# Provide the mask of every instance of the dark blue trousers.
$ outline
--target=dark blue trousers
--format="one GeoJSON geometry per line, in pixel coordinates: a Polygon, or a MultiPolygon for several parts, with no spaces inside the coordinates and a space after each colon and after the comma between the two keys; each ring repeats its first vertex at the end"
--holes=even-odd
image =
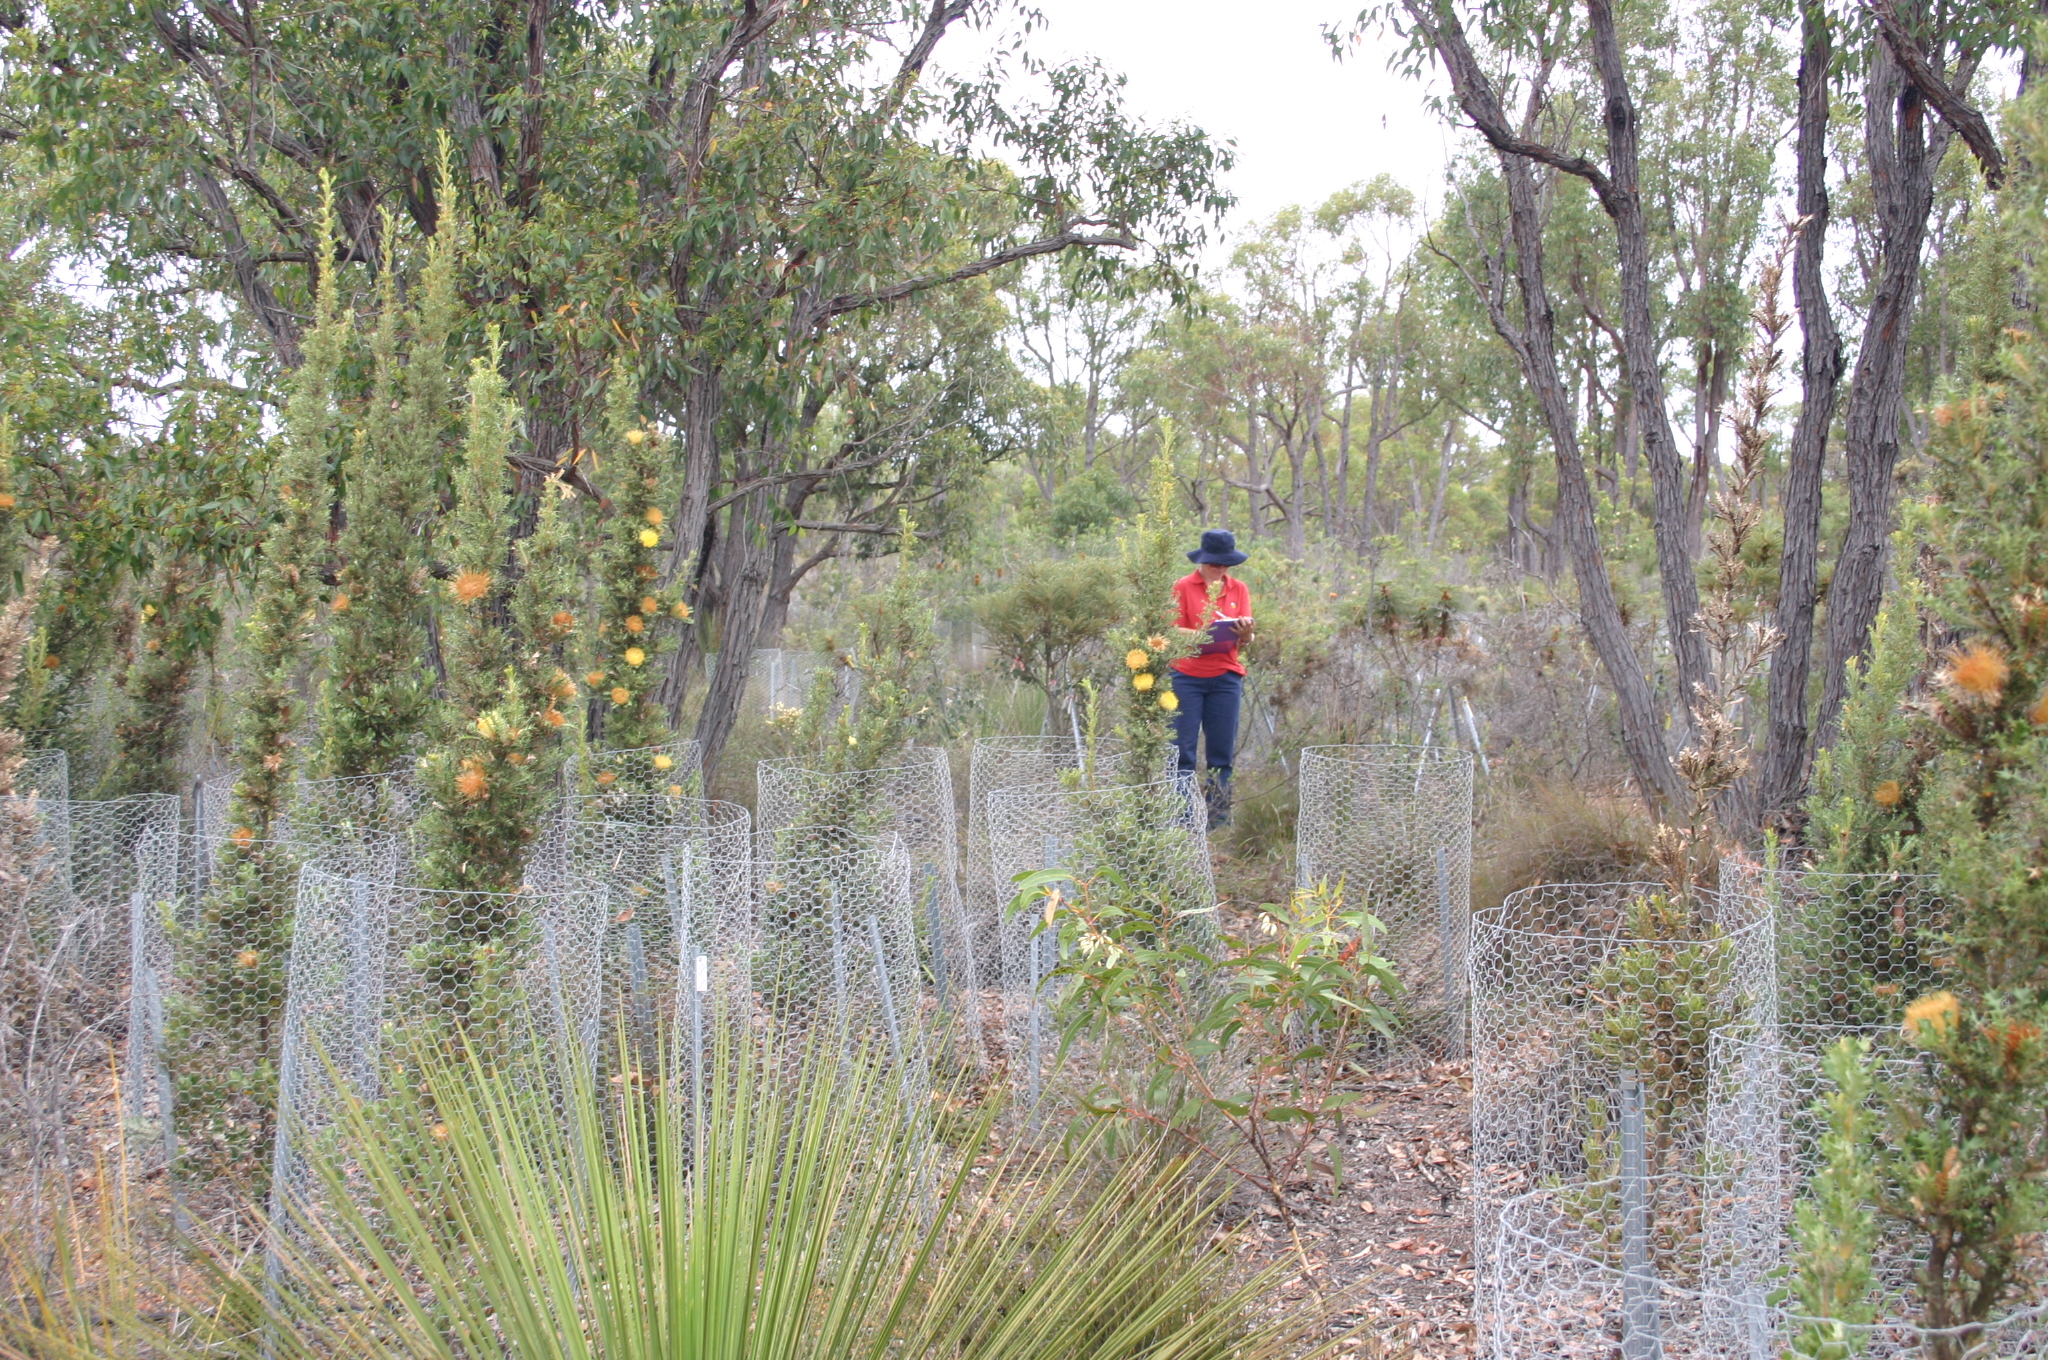
{"type": "Polygon", "coordinates": [[[1195,771],[1198,736],[1206,735],[1206,764],[1210,779],[1226,795],[1231,775],[1242,696],[1243,676],[1230,672],[1212,677],[1192,677],[1174,670],[1171,684],[1180,704],[1176,715],[1178,772],[1192,776],[1195,771]]]}

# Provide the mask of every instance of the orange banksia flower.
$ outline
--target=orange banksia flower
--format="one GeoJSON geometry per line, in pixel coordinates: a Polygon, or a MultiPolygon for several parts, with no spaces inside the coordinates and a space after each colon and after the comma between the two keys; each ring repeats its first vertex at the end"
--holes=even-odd
{"type": "Polygon", "coordinates": [[[598,670],[592,670],[586,674],[585,679],[586,683],[594,688],[602,683],[606,677],[605,672],[598,670]]]}
{"type": "Polygon", "coordinates": [[[2045,689],[2028,711],[2028,719],[2033,726],[2048,726],[2048,689],[2045,689]]]}
{"type": "Polygon", "coordinates": [[[1970,699],[1988,704],[1997,702],[2010,676],[2010,666],[1996,647],[1978,640],[1953,653],[1943,677],[1950,687],[1970,699]]]}
{"type": "Polygon", "coordinates": [[[1873,799],[1879,806],[1887,808],[1895,807],[1902,801],[1902,788],[1898,780],[1884,780],[1873,789],[1873,799]]]}
{"type": "Polygon", "coordinates": [[[458,600],[467,603],[472,603],[481,599],[489,592],[492,584],[492,574],[482,571],[465,571],[458,574],[452,582],[452,592],[458,600]]]}
{"type": "Polygon", "coordinates": [[[673,617],[679,620],[687,621],[691,616],[690,606],[679,600],[672,607],[670,611],[673,617]]]}
{"type": "Polygon", "coordinates": [[[1163,636],[1155,635],[1147,638],[1147,647],[1156,652],[1164,650],[1167,645],[1167,640],[1163,636]]]}
{"type": "Polygon", "coordinates": [[[464,798],[473,801],[481,800],[487,795],[489,787],[488,778],[480,767],[472,762],[466,762],[464,768],[455,781],[457,790],[464,798]]]}
{"type": "Polygon", "coordinates": [[[624,621],[624,626],[628,632],[637,634],[645,630],[645,622],[642,616],[637,613],[626,617],[624,621]]]}
{"type": "Polygon", "coordinates": [[[542,718],[550,727],[561,727],[565,721],[564,715],[556,709],[551,707],[543,711],[542,718]]]}
{"type": "Polygon", "coordinates": [[[666,787],[666,793],[670,796],[680,796],[684,790],[680,784],[672,784],[666,787]]]}
{"type": "Polygon", "coordinates": [[[11,493],[0,493],[0,510],[10,510],[15,508],[16,504],[16,499],[11,493]]]}
{"type": "Polygon", "coordinates": [[[644,514],[645,522],[653,526],[660,526],[664,521],[664,513],[659,507],[649,507],[644,514]]]}
{"type": "Polygon", "coordinates": [[[336,613],[347,613],[353,604],[351,598],[346,592],[336,593],[331,603],[331,610],[336,613]]]}
{"type": "Polygon", "coordinates": [[[640,598],[640,607],[642,614],[652,614],[660,612],[660,604],[657,597],[651,595],[640,598]]]}
{"type": "Polygon", "coordinates": [[[559,611],[552,615],[551,622],[555,628],[566,631],[572,628],[575,622],[574,615],[566,611],[559,611]]]}
{"type": "Polygon", "coordinates": [[[230,834],[229,840],[239,849],[246,849],[253,841],[255,832],[251,828],[245,826],[235,828],[230,834]]]}
{"type": "Polygon", "coordinates": [[[1909,1004],[1905,1010],[1903,1027],[1904,1037],[1910,1042],[1923,1047],[1944,1039],[1951,1033],[1960,1015],[1960,1002],[1953,993],[1945,990],[1928,994],[1909,1004]]]}
{"type": "Polygon", "coordinates": [[[642,563],[635,567],[635,578],[641,580],[652,580],[658,574],[656,568],[650,564],[642,563]]]}
{"type": "Polygon", "coordinates": [[[629,691],[623,686],[613,687],[608,696],[613,704],[622,706],[629,702],[631,696],[629,691]]]}
{"type": "Polygon", "coordinates": [[[251,949],[246,949],[239,952],[237,956],[237,965],[243,969],[252,969],[261,961],[258,951],[251,949]]]}
{"type": "Polygon", "coordinates": [[[1126,653],[1125,663],[1131,670],[1141,670],[1149,666],[1151,659],[1150,655],[1145,649],[1134,648],[1126,653]]]}
{"type": "Polygon", "coordinates": [[[608,786],[616,782],[618,776],[615,771],[600,771],[596,777],[596,782],[601,786],[608,786]]]}

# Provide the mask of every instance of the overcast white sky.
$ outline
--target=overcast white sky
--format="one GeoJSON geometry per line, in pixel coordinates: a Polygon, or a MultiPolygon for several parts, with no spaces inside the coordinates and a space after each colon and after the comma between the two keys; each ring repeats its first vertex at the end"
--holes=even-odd
{"type": "MultiPolygon", "coordinates": [[[[1367,45],[1339,64],[1322,35],[1323,24],[1346,25],[1356,17],[1359,0],[1263,0],[1033,0],[1048,22],[1031,40],[1031,49],[1050,61],[1090,54],[1128,77],[1127,102],[1134,113],[1151,120],[1187,119],[1220,140],[1235,141],[1238,164],[1226,181],[1240,201],[1229,227],[1236,231],[1290,204],[1314,205],[1338,189],[1383,172],[1391,174],[1433,206],[1441,196],[1442,169],[1457,136],[1424,107],[1419,86],[1387,72],[1385,46],[1367,45]]],[[[976,34],[955,33],[950,58],[963,66],[980,43],[976,34]]],[[[1211,267],[1223,261],[1212,251],[1211,267]]]]}

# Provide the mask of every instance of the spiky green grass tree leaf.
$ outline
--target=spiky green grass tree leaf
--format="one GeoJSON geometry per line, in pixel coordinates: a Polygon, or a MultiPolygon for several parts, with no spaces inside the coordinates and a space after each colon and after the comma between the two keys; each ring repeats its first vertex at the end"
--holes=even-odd
{"type": "Polygon", "coordinates": [[[350,1107],[346,1145],[323,1165],[329,1200],[276,1288],[223,1268],[212,1329],[187,1343],[287,1359],[372,1354],[430,1360],[512,1355],[528,1360],[661,1360],[690,1355],[732,1360],[861,1360],[865,1358],[1185,1360],[1328,1354],[1341,1344],[1321,1310],[1259,1321],[1254,1306],[1276,1277],[1236,1278],[1212,1218],[1219,1196],[1178,1161],[1137,1154],[1109,1166],[1085,1144],[1068,1154],[997,1150],[985,1119],[937,1138],[923,1111],[903,1106],[896,1068],[826,1042],[793,1049],[742,1037],[718,1042],[700,1096],[626,1075],[600,1092],[580,1061],[551,1071],[537,1056],[510,1068],[428,1054],[415,1061],[435,1122],[391,1120],[377,1106],[350,1107]]]}

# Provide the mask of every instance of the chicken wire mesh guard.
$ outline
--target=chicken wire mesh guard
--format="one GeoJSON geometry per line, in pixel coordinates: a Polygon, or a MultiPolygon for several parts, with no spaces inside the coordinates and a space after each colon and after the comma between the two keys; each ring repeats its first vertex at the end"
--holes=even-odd
{"type": "MultiPolygon", "coordinates": [[[[1169,905],[1191,935],[1205,944],[1214,942],[1216,892],[1206,830],[1207,809],[1194,780],[1177,778],[1143,784],[1074,789],[1055,782],[992,792],[988,799],[992,877],[996,883],[1009,886],[1018,874],[1057,868],[1090,885],[1169,905]],[[1114,888],[1103,876],[1107,870],[1116,875],[1114,888]]],[[[1054,1020],[1060,997],[1053,976],[1061,963],[1060,940],[1032,914],[1007,912],[1008,896],[999,927],[1001,1030],[1012,1092],[1033,1106],[1048,1093],[1058,1043],[1054,1020]]]]}
{"type": "Polygon", "coordinates": [[[685,797],[615,792],[569,799],[545,841],[531,877],[541,885],[587,883],[602,886],[611,914],[601,954],[600,1052],[607,1060],[616,1055],[616,1040],[624,1034],[642,1067],[650,1066],[671,1024],[686,1024],[694,1006],[699,1020],[689,1033],[701,1035],[703,1008],[714,996],[728,1003],[746,994],[752,840],[749,813],[740,805],[685,797]]]}
{"type": "Polygon", "coordinates": [[[908,1074],[919,1064],[925,1003],[911,858],[900,836],[893,832],[871,835],[848,827],[796,826],[755,832],[751,870],[752,916],[748,942],[748,1000],[755,1016],[790,1038],[818,1033],[887,1052],[908,1074]]]}
{"type": "Polygon", "coordinates": [[[806,769],[800,757],[761,761],[757,773],[757,820],[764,833],[796,826],[834,827],[870,835],[889,830],[899,836],[909,860],[923,969],[935,993],[942,998],[977,995],[980,985],[975,940],[960,899],[957,841],[958,828],[949,754],[941,747],[908,746],[877,769],[829,772],[806,769]]]}
{"type": "Polygon", "coordinates": [[[1594,1197],[1587,1219],[1595,1232],[1614,1233],[1630,1213],[1651,1225],[1643,1250],[1668,1254],[1698,1240],[1699,1207],[1659,1200],[1660,1193],[1681,1194],[1700,1171],[1707,1119],[1709,1038],[1715,1031],[1739,1025],[1775,1027],[1777,987],[1772,919],[1765,901],[1745,893],[1701,896],[1690,912],[1666,899],[1663,884],[1547,884],[1515,892],[1500,907],[1474,913],[1470,959],[1475,1311],[1482,1337],[1496,1326],[1492,1258],[1504,1203],[1545,1183],[1586,1186],[1625,1181],[1636,1201],[1632,1209],[1615,1196],[1594,1197]]]}
{"type": "MultiPolygon", "coordinates": [[[[1630,1196],[1623,1179],[1545,1187],[1511,1198],[1501,1207],[1490,1292],[1501,1302],[1480,1337],[1482,1351],[1504,1360],[1568,1357],[1631,1360],[1776,1360],[1811,1322],[1758,1288],[1737,1294],[1717,1285],[1689,1284],[1658,1267],[1649,1233],[1598,1220],[1588,1209],[1599,1200],[1622,1201],[1630,1196]]],[[[1865,1326],[1826,1321],[1835,1355],[1894,1360],[1945,1354],[1977,1360],[2043,1355],[2048,1309],[2033,1304],[1980,1325],[1932,1332],[1896,1315],[1865,1326]]],[[[1694,1177],[1653,1178],[1646,1199],[1677,1205],[1711,1203],[1719,1189],[1694,1177]]]]}
{"type": "Polygon", "coordinates": [[[131,976],[123,1101],[139,1176],[167,1172],[177,1184],[195,1184],[225,1175],[244,1185],[259,1185],[270,1161],[299,870],[314,852],[333,870],[388,885],[399,868],[398,846],[391,837],[350,827],[314,828],[301,821],[292,841],[150,832],[137,852],[140,872],[129,921],[131,976]]]}
{"type": "Polygon", "coordinates": [[[693,738],[680,738],[667,743],[637,748],[585,750],[576,754],[570,774],[570,789],[584,794],[654,794],[676,797],[699,798],[703,792],[701,745],[693,738]]]}
{"type": "MultiPolygon", "coordinates": [[[[997,791],[1045,785],[1056,781],[1064,771],[1080,768],[1088,749],[1082,742],[1068,735],[1028,735],[977,738],[970,755],[964,901],[977,949],[977,963],[982,980],[993,985],[1002,977],[1002,909],[1012,896],[994,874],[989,835],[989,795],[997,791]]],[[[1104,741],[1095,748],[1093,758],[1107,766],[1117,766],[1124,750],[1120,742],[1104,741]]]]}
{"type": "MultiPolygon", "coordinates": [[[[425,804],[425,794],[412,770],[397,770],[377,774],[296,780],[291,799],[277,827],[277,838],[297,842],[305,858],[318,858],[320,848],[313,840],[322,837],[359,838],[366,835],[390,836],[408,859],[412,829],[425,804]],[[294,832],[295,824],[306,829],[294,832]]],[[[196,835],[219,842],[236,830],[228,822],[237,777],[226,774],[203,781],[196,792],[194,814],[196,835]]]]}
{"type": "Polygon", "coordinates": [[[1930,875],[1835,873],[1759,865],[1746,860],[1725,859],[1720,866],[1722,890],[1749,894],[1766,902],[1775,916],[1780,979],[1779,1020],[1786,1026],[1882,1026],[1894,1023],[1913,999],[1941,986],[1942,969],[1935,961],[1946,952],[1938,936],[1947,923],[1936,880],[1930,875]]]}
{"type": "Polygon", "coordinates": [[[1403,1045],[1431,1058],[1462,1057],[1466,1049],[1464,978],[1469,932],[1474,766],[1472,754],[1447,747],[1381,746],[1306,747],[1300,754],[1296,881],[1300,887],[1342,883],[1347,905],[1369,909],[1386,927],[1378,951],[1392,962],[1403,989],[1391,999],[1403,1045]]]}
{"type": "Polygon", "coordinates": [[[294,1222],[313,1205],[312,1157],[335,1139],[344,1090],[370,1105],[373,1117],[407,1128],[428,1122],[429,1113],[408,1083],[391,1080],[415,1046],[466,1045],[486,1061],[503,1062],[533,1047],[589,1061],[599,1036],[602,955],[609,901],[601,885],[573,884],[508,893],[437,890],[340,872],[315,863],[300,871],[278,1082],[278,1124],[272,1173],[272,1218],[294,1222]]]}

